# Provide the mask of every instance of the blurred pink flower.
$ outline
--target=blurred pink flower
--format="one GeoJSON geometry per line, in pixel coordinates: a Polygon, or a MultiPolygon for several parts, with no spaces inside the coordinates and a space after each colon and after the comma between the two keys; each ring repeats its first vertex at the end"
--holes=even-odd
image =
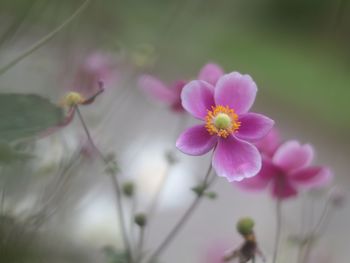
{"type": "MultiPolygon", "coordinates": [[[[140,77],[139,82],[139,87],[148,95],[153,99],[157,101],[161,102],[170,107],[172,111],[183,113],[184,111],[181,102],[181,92],[187,81],[181,80],[177,81],[172,85],[168,86],[158,79],[150,75],[145,74],[140,77]]],[[[212,63],[208,63],[201,69],[199,74],[198,79],[205,81],[213,85],[215,85],[217,81],[224,73],[221,67],[217,65],[212,63]]]]}
{"type": "Polygon", "coordinates": [[[207,263],[224,263],[223,259],[228,250],[232,249],[232,245],[227,241],[223,240],[217,240],[211,244],[207,247],[203,256],[202,257],[200,262],[207,263]]]}
{"type": "Polygon", "coordinates": [[[257,87],[252,78],[248,75],[242,75],[238,72],[235,72],[221,76],[215,86],[205,81],[199,80],[192,81],[185,85],[181,95],[183,107],[196,118],[205,121],[205,123],[190,128],[180,135],[176,143],[177,148],[185,154],[194,155],[202,155],[214,149],[212,164],[218,176],[225,177],[229,182],[238,181],[255,175],[260,171],[261,165],[261,157],[259,151],[252,143],[264,137],[270,130],[274,124],[273,120],[260,114],[254,113],[248,113],[255,100],[257,91],[257,87]]]}
{"type": "Polygon", "coordinates": [[[263,138],[255,143],[255,144],[259,151],[263,154],[271,157],[274,153],[278,147],[281,143],[280,136],[279,132],[276,127],[273,127],[267,135],[263,138]]]}
{"type": "Polygon", "coordinates": [[[108,87],[116,83],[119,77],[119,73],[116,65],[111,56],[106,53],[100,52],[94,52],[87,56],[83,61],[78,70],[73,82],[74,91],[76,91],[87,97],[92,95],[96,93],[99,89],[98,82],[103,82],[105,87],[108,87]]]}
{"type": "Polygon", "coordinates": [[[308,144],[302,145],[297,141],[287,141],[278,147],[272,156],[263,155],[262,170],[253,178],[246,179],[240,182],[234,183],[239,187],[248,190],[262,190],[270,186],[271,188],[272,197],[280,199],[286,199],[297,195],[299,188],[313,188],[323,186],[330,182],[330,181],[333,176],[331,172],[327,167],[321,166],[310,166],[314,153],[313,148],[308,144]]]}
{"type": "Polygon", "coordinates": [[[139,80],[139,85],[142,90],[153,99],[163,103],[170,107],[172,111],[178,112],[182,112],[184,111],[181,104],[180,94],[186,82],[181,80],[172,85],[168,87],[162,82],[154,77],[150,75],[143,75],[139,80]]]}

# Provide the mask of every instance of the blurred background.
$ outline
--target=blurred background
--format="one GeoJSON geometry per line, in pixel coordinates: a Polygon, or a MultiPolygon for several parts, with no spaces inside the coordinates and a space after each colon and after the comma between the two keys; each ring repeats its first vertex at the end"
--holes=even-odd
{"type": "MultiPolygon", "coordinates": [[[[349,117],[350,79],[350,3],[345,0],[185,0],[170,1],[154,0],[141,1],[91,0],[87,8],[49,42],[0,76],[0,92],[41,94],[57,104],[68,90],[77,89],[76,77],[86,58],[96,52],[107,54],[115,66],[115,74],[112,81],[106,83],[106,91],[92,105],[81,108],[96,143],[104,153],[115,153],[121,169],[121,180],[135,180],[137,197],[136,211],[142,211],[151,203],[159,185],[168,176],[147,241],[147,250],[156,247],[193,198],[190,188],[202,179],[209,161],[209,156],[196,158],[183,155],[175,150],[174,143],[181,130],[196,122],[190,118],[185,118],[150,100],[139,89],[136,82],[141,73],[150,73],[169,83],[179,79],[189,80],[197,77],[200,68],[208,62],[218,63],[228,72],[235,71],[251,74],[260,89],[254,110],[262,112],[275,120],[285,139],[295,139],[313,144],[317,152],[316,163],[329,165],[336,175],[333,185],[341,185],[347,192],[350,185],[349,164],[349,147],[350,121],[349,117]],[[165,154],[173,150],[178,162],[170,167],[165,154]]],[[[104,166],[84,149],[84,154],[76,154],[84,146],[85,135],[80,123],[76,120],[70,125],[48,137],[26,144],[25,149],[35,157],[9,165],[1,164],[1,232],[4,237],[1,257],[9,262],[108,262],[108,248],[119,249],[122,244],[116,213],[114,195],[109,178],[103,174],[104,166]]],[[[256,231],[261,248],[270,260],[273,250],[273,238],[275,229],[274,202],[267,193],[253,195],[241,192],[220,178],[214,187],[218,199],[203,202],[197,212],[162,256],[160,262],[205,262],[205,256],[212,243],[224,240],[234,247],[242,242],[235,231],[235,221],[242,216],[252,216],[256,221],[256,231]]],[[[0,0],[0,67],[5,65],[68,18],[84,2],[76,0],[0,0]]],[[[350,253],[348,249],[350,240],[349,231],[350,206],[346,203],[341,210],[332,212],[331,220],[317,246],[325,263],[332,262],[347,263],[350,253]]],[[[284,237],[309,229],[321,212],[327,198],[327,190],[314,193],[306,193],[284,204],[284,237]],[[313,216],[305,216],[305,211],[312,212],[313,216]]],[[[296,250],[291,241],[285,241],[281,250],[281,262],[295,262],[296,250]]],[[[133,202],[126,200],[126,210],[132,210],[133,202]]]]}

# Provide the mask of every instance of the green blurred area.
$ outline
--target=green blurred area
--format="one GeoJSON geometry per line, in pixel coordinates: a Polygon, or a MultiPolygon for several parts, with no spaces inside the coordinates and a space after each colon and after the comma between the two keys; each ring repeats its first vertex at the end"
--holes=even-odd
{"type": "MultiPolygon", "coordinates": [[[[236,0],[182,0],[174,1],[152,0],[148,1],[132,0],[126,1],[106,0],[92,1],[89,8],[60,35],[53,43],[65,46],[83,42],[93,48],[117,49],[123,47],[130,51],[145,43],[152,45],[155,49],[157,57],[154,72],[166,76],[170,79],[183,76],[191,79],[200,67],[209,60],[221,63],[227,71],[235,70],[251,74],[258,84],[263,103],[270,103],[282,106],[281,111],[287,110],[293,116],[311,125],[317,124],[329,134],[346,135],[350,130],[348,101],[350,97],[350,54],[349,50],[350,38],[350,6],[347,0],[236,0]]],[[[72,13],[82,1],[2,0],[0,9],[3,17],[13,15],[12,22],[2,28],[2,37],[11,28],[17,32],[8,43],[15,43],[19,36],[30,33],[34,25],[50,30],[72,13]],[[17,19],[22,19],[20,25],[16,27],[17,19]]]]}

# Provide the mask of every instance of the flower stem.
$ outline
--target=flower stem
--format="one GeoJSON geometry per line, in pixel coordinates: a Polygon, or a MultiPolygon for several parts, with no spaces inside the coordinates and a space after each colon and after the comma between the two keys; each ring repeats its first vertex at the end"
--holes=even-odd
{"type": "Polygon", "coordinates": [[[137,248],[138,254],[137,252],[136,261],[134,262],[138,263],[142,261],[142,257],[144,241],[145,237],[145,227],[140,227],[140,231],[139,242],[137,248]]]}
{"type": "Polygon", "coordinates": [[[279,247],[281,235],[282,223],[282,214],[281,205],[281,201],[279,198],[276,203],[276,231],[274,248],[273,261],[271,262],[276,263],[278,254],[279,247]]]}
{"type": "MultiPolygon", "coordinates": [[[[128,262],[131,263],[133,262],[132,256],[131,245],[127,234],[126,225],[124,214],[124,211],[121,200],[122,200],[122,197],[120,184],[118,178],[115,174],[111,174],[112,186],[113,184],[115,194],[116,196],[116,201],[119,219],[120,225],[122,232],[123,240],[125,247],[126,253],[128,258],[128,262]]],[[[96,145],[93,140],[78,106],[77,105],[75,109],[76,111],[79,119],[83,127],[89,141],[103,162],[107,165],[109,164],[109,160],[105,157],[96,145]]]]}
{"type": "MultiPolygon", "coordinates": [[[[130,242],[131,247],[135,249],[136,248],[135,235],[135,225],[134,218],[136,214],[137,204],[137,198],[134,196],[133,196],[131,201],[130,218],[130,226],[129,230],[130,242]]],[[[136,254],[137,254],[137,250],[135,251],[134,249],[135,253],[136,254]]]]}
{"type": "Polygon", "coordinates": [[[31,46],[21,54],[17,57],[5,65],[4,67],[0,68],[0,75],[4,74],[6,72],[11,68],[14,66],[23,59],[28,56],[49,41],[71,22],[85,9],[91,0],[85,0],[71,16],[69,17],[61,24],[55,29],[46,35],[31,46]]]}
{"type": "Polygon", "coordinates": [[[325,225],[325,224],[327,217],[329,214],[330,200],[327,200],[327,201],[320,217],[314,228],[312,230],[307,241],[304,245],[305,248],[301,258],[303,258],[298,262],[305,263],[306,263],[310,255],[310,254],[314,240],[319,234],[322,230],[322,229],[325,225]]]}
{"type": "MultiPolygon", "coordinates": [[[[151,263],[168,247],[168,246],[174,239],[182,228],[187,222],[195,211],[198,206],[202,200],[203,194],[197,194],[196,198],[195,198],[191,204],[180,219],[171,230],[160,245],[150,257],[150,259],[146,262],[151,263]]],[[[208,184],[210,174],[211,174],[212,169],[212,165],[210,165],[203,181],[203,185],[205,186],[205,189],[209,188],[209,187],[214,180],[211,180],[208,184]]]]}
{"type": "MultiPolygon", "coordinates": [[[[148,209],[147,216],[148,216],[148,220],[151,221],[158,207],[160,198],[165,187],[169,179],[171,170],[173,163],[169,162],[169,159],[167,163],[167,168],[161,181],[158,185],[153,198],[148,209]]],[[[186,116],[179,116],[179,121],[174,130],[174,137],[176,138],[182,129],[186,122],[186,116]]],[[[173,154],[172,152],[169,154],[173,154]]]]}

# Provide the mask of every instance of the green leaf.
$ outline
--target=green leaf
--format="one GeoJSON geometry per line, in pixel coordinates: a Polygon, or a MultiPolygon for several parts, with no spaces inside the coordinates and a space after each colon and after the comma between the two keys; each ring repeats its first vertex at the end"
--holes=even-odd
{"type": "Polygon", "coordinates": [[[126,263],[128,262],[127,257],[127,255],[125,251],[119,251],[110,246],[106,246],[103,250],[107,258],[107,262],[110,263],[126,263]]]}
{"type": "Polygon", "coordinates": [[[14,149],[9,145],[5,143],[1,142],[0,143],[0,165],[6,164],[10,164],[16,161],[24,161],[32,157],[30,154],[18,151],[14,149]]]}
{"type": "Polygon", "coordinates": [[[46,130],[59,124],[64,118],[63,110],[59,107],[49,101],[49,100],[37,95],[17,94],[0,94],[0,141],[10,142],[30,137],[37,135],[46,130]]]}

